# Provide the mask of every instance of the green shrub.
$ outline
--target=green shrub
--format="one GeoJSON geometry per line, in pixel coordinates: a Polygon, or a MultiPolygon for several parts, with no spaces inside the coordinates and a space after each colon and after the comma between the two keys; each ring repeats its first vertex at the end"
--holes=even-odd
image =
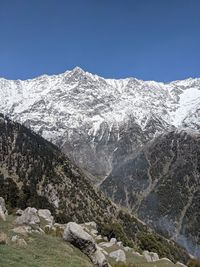
{"type": "Polygon", "coordinates": [[[105,236],[109,238],[107,239],[115,238],[119,241],[121,241],[125,246],[134,247],[134,245],[132,241],[128,239],[128,238],[122,227],[119,223],[115,222],[108,224],[103,224],[98,226],[98,230],[102,236],[105,236]]]}

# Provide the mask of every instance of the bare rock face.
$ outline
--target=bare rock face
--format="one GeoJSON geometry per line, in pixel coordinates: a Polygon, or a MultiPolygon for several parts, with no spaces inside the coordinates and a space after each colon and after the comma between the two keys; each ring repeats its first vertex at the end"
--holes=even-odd
{"type": "Polygon", "coordinates": [[[78,248],[89,257],[95,266],[102,267],[108,267],[109,265],[104,255],[98,248],[93,238],[86,232],[85,232],[81,226],[73,222],[69,222],[71,223],[68,223],[64,231],[63,238],[64,240],[69,242],[78,248]]]}
{"type": "Polygon", "coordinates": [[[1,196],[0,198],[0,220],[6,221],[4,220],[6,220],[6,216],[8,213],[5,205],[5,201],[1,196]]]}
{"type": "Polygon", "coordinates": [[[23,211],[22,215],[15,220],[15,223],[18,225],[24,225],[22,224],[30,225],[34,225],[40,223],[40,218],[38,216],[37,209],[29,207],[27,208],[23,211]]]}

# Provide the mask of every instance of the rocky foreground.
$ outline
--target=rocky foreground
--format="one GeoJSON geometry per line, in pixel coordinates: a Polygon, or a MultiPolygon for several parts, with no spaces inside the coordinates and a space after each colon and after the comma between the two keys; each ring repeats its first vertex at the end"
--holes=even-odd
{"type": "Polygon", "coordinates": [[[48,209],[37,209],[29,207],[24,210],[16,210],[15,214],[9,215],[6,208],[4,199],[0,197],[0,266],[4,267],[9,266],[23,267],[24,266],[78,266],[95,266],[99,267],[122,266],[131,266],[144,267],[153,266],[158,267],[187,266],[178,262],[175,264],[166,258],[159,259],[158,253],[145,251],[138,252],[134,249],[125,245],[118,239],[100,235],[97,226],[95,222],[90,222],[82,224],[78,224],[74,222],[70,222],[66,224],[60,224],[55,222],[54,218],[48,209]],[[33,264],[25,260],[31,249],[33,264]],[[64,250],[63,255],[58,258],[55,254],[57,249],[64,250]],[[48,262],[44,263],[40,263],[41,258],[48,256],[48,262]],[[33,246],[40,248],[40,252],[34,250],[33,246]],[[56,245],[50,254],[53,243],[56,245]],[[23,250],[24,258],[20,256],[23,250]],[[45,255],[40,254],[44,250],[45,255]],[[16,256],[13,260],[12,258],[16,253],[16,256]],[[10,258],[11,262],[8,264],[10,258]],[[41,242],[43,242],[41,247],[41,242]],[[67,252],[68,256],[66,257],[67,252]]]}

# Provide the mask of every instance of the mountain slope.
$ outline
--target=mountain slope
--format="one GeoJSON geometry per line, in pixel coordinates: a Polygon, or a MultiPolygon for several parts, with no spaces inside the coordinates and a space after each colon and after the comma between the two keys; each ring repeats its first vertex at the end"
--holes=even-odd
{"type": "Polygon", "coordinates": [[[127,212],[120,210],[107,198],[100,192],[92,187],[89,181],[77,167],[56,147],[41,137],[20,124],[15,123],[1,115],[0,118],[0,194],[5,200],[8,205],[10,210],[17,207],[24,208],[28,206],[33,206],[39,208],[50,208],[57,221],[62,222],[75,221],[81,223],[83,222],[94,221],[99,225],[99,231],[106,232],[118,237],[125,244],[134,245],[140,249],[145,249],[149,248],[154,251],[160,250],[158,252],[161,257],[167,257],[175,262],[179,261],[186,262],[189,258],[187,252],[181,247],[174,242],[168,240],[157,234],[142,222],[127,212]],[[152,237],[154,241],[152,244],[152,237]]]}
{"type": "Polygon", "coordinates": [[[135,213],[143,220],[155,228],[159,232],[171,237],[187,248],[190,253],[200,257],[200,239],[199,235],[200,205],[200,135],[198,132],[172,131],[158,137],[144,148],[139,155],[134,158],[128,160],[112,172],[104,181],[101,186],[102,190],[112,197],[115,202],[127,207],[135,213]]]}
{"type": "Polygon", "coordinates": [[[163,132],[167,129],[173,127],[184,127],[198,129],[200,124],[198,113],[200,102],[200,79],[188,79],[184,81],[178,81],[166,84],[150,81],[143,81],[133,78],[129,78],[116,80],[112,79],[107,79],[88,73],[77,67],[71,71],[68,71],[62,74],[50,76],[44,75],[31,80],[21,81],[20,80],[12,81],[0,79],[0,97],[2,100],[0,104],[0,112],[8,115],[15,120],[23,123],[50,141],[57,145],[76,162],[79,166],[93,174],[102,178],[109,174],[118,164],[122,160],[129,155],[136,154],[145,143],[150,140],[156,135],[163,132]]]}

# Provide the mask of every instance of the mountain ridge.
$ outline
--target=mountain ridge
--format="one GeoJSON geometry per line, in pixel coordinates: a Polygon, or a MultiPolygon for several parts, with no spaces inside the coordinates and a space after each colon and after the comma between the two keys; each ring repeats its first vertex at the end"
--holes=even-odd
{"type": "Polygon", "coordinates": [[[182,81],[176,81],[169,83],[163,83],[151,81],[144,81],[133,78],[117,79],[105,79],[99,76],[84,71],[77,66],[71,71],[67,71],[62,74],[49,76],[44,75],[31,79],[23,81],[18,80],[14,81],[10,81],[5,79],[0,79],[0,96],[2,100],[0,104],[0,111],[12,118],[14,120],[24,124],[50,141],[57,145],[77,163],[81,167],[87,171],[102,178],[109,174],[118,162],[119,154],[132,154],[154,137],[172,127],[188,129],[199,129],[200,125],[200,121],[197,116],[200,105],[200,79],[189,79],[182,81]],[[136,129],[137,135],[132,136],[126,133],[131,131],[133,124],[136,129]],[[128,141],[130,149],[122,152],[128,141]],[[193,93],[193,97],[189,96],[193,93]]]}

